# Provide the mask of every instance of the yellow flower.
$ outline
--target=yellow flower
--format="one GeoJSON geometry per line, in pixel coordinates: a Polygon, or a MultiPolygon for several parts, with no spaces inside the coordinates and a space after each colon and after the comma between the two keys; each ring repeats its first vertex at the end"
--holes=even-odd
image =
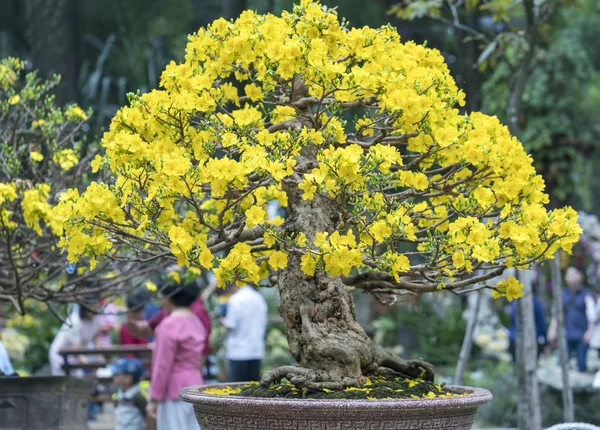
{"type": "Polygon", "coordinates": [[[404,255],[397,255],[392,265],[392,270],[394,278],[398,283],[399,279],[399,274],[408,272],[410,269],[410,262],[408,258],[404,255]]]}
{"type": "Polygon", "coordinates": [[[66,113],[70,120],[79,120],[86,121],[88,118],[86,113],[79,106],[75,105],[74,105],[68,109],[66,113]]]}
{"type": "Polygon", "coordinates": [[[306,236],[304,232],[300,232],[297,237],[296,240],[297,244],[302,247],[306,246],[307,242],[307,240],[306,236]]]}
{"type": "Polygon", "coordinates": [[[504,281],[498,282],[496,288],[492,290],[492,294],[494,298],[505,297],[510,302],[523,296],[523,286],[517,279],[511,276],[504,281]]]}
{"type": "Polygon", "coordinates": [[[199,262],[201,266],[208,270],[212,269],[213,265],[213,256],[209,249],[204,246],[200,254],[200,257],[199,262]]]}
{"type": "Polygon", "coordinates": [[[523,296],[523,285],[513,277],[511,277],[507,280],[506,289],[506,297],[509,302],[515,299],[519,298],[523,296]]]}
{"type": "Polygon", "coordinates": [[[73,149],[66,149],[59,151],[54,154],[52,160],[57,163],[58,163],[62,170],[69,170],[76,165],[79,161],[78,157],[73,149]]]}
{"type": "Polygon", "coordinates": [[[163,159],[163,165],[162,170],[166,175],[176,177],[182,176],[186,173],[190,166],[190,160],[186,157],[180,154],[171,154],[163,159]]]}
{"type": "Polygon", "coordinates": [[[10,105],[15,105],[19,103],[20,101],[20,97],[17,93],[16,95],[11,96],[8,101],[10,105]]]}
{"type": "Polygon", "coordinates": [[[222,396],[226,396],[238,394],[242,391],[242,388],[233,388],[229,386],[226,386],[222,388],[206,388],[202,389],[202,393],[207,394],[222,396]]]}
{"type": "Polygon", "coordinates": [[[264,238],[264,242],[269,248],[273,246],[274,245],[276,241],[276,237],[270,232],[266,232],[264,238]]]}
{"type": "Polygon", "coordinates": [[[151,281],[146,281],[144,285],[145,285],[146,289],[152,292],[156,292],[158,288],[156,284],[151,281]]]}
{"type": "Polygon", "coordinates": [[[299,188],[303,191],[302,199],[305,200],[312,200],[314,199],[314,195],[317,190],[317,186],[313,184],[305,179],[298,187],[299,188]]]}
{"type": "Polygon", "coordinates": [[[30,154],[30,158],[34,161],[41,162],[44,158],[44,157],[41,153],[36,151],[32,151],[30,154]]]}
{"type": "Polygon", "coordinates": [[[263,99],[263,94],[261,88],[256,85],[254,83],[247,85],[243,88],[246,94],[253,102],[260,101],[263,99]]]}
{"type": "Polygon", "coordinates": [[[179,284],[181,283],[181,277],[179,272],[175,270],[173,270],[168,273],[168,278],[179,284]]]}
{"type": "Polygon", "coordinates": [[[454,266],[458,269],[464,267],[465,263],[465,255],[462,251],[458,251],[453,254],[452,258],[454,266]]]}
{"type": "Polygon", "coordinates": [[[93,158],[95,159],[90,163],[92,168],[92,172],[95,173],[100,169],[101,164],[103,160],[103,157],[99,155],[97,155],[93,158]]]}
{"type": "Polygon", "coordinates": [[[188,254],[192,248],[194,244],[194,240],[190,234],[181,226],[172,226],[169,230],[168,236],[171,241],[170,247],[171,251],[174,255],[178,257],[178,265],[184,266],[188,264],[188,254]]]}
{"type": "Polygon", "coordinates": [[[392,232],[391,228],[387,224],[385,221],[378,221],[371,225],[372,226],[368,229],[375,238],[377,242],[382,242],[391,236],[392,232]]]}
{"type": "Polygon", "coordinates": [[[267,212],[259,206],[254,205],[249,209],[245,211],[246,221],[247,228],[251,228],[257,225],[264,223],[267,218],[267,212]]]}
{"type": "Polygon", "coordinates": [[[316,268],[316,261],[315,257],[311,254],[307,253],[301,257],[301,270],[308,276],[314,276],[316,268]]]}
{"type": "Polygon", "coordinates": [[[284,252],[280,251],[276,251],[270,256],[269,261],[269,263],[271,267],[275,270],[283,269],[283,268],[287,267],[288,261],[288,254],[284,252]]]}

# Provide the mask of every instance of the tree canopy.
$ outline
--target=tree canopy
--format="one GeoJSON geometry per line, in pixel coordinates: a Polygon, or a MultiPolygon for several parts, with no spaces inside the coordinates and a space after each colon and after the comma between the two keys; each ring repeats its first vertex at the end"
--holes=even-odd
{"type": "MultiPolygon", "coordinates": [[[[460,110],[466,96],[456,85],[439,51],[409,42],[403,43],[392,26],[352,28],[331,9],[306,0],[279,17],[246,11],[235,21],[219,19],[189,37],[184,63],[168,65],[161,77],[161,89],[130,96],[130,105],[118,111],[103,139],[106,156],[95,158],[94,169],[110,169],[111,183],[92,183],[84,193],[69,192],[56,207],[55,213],[66,214],[63,241],[70,261],[121,251],[121,258],[145,262],[165,258],[177,259],[179,264],[213,269],[221,286],[227,282],[257,283],[271,271],[285,270],[291,258],[300,260],[302,271],[309,276],[321,273],[343,278],[346,284],[372,291],[408,290],[417,293],[448,289],[455,290],[493,278],[508,267],[527,267],[542,259],[551,258],[557,249],[569,250],[580,234],[576,213],[570,207],[547,211],[543,180],[534,170],[530,156],[497,118],[477,112],[464,114],[460,110]],[[303,224],[294,207],[288,207],[288,217],[268,219],[265,205],[276,199],[283,208],[291,201],[303,201],[317,214],[324,204],[334,207],[333,229],[315,232],[303,224]]],[[[496,287],[495,294],[513,299],[521,294],[520,285],[512,278],[496,287]]]]}

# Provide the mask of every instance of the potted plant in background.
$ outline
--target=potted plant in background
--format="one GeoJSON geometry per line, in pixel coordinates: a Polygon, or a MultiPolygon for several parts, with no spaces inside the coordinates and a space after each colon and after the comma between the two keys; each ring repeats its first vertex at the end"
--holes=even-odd
{"type": "Polygon", "coordinates": [[[201,423],[205,429],[288,428],[322,428],[326,422],[352,427],[470,429],[477,407],[492,397],[483,390],[435,385],[433,367],[424,360],[405,360],[376,347],[355,320],[352,290],[364,290],[392,303],[397,296],[417,297],[426,293],[465,293],[481,288],[493,288],[495,297],[519,298],[522,287],[514,277],[492,287],[484,284],[510,267],[527,268],[576,242],[581,231],[571,207],[547,212],[544,186],[522,146],[495,117],[458,111],[466,96],[457,87],[439,51],[412,43],[401,43],[394,27],[354,29],[339,19],[335,11],[315,2],[303,1],[280,17],[244,12],[234,23],[220,19],[190,37],[184,63],[168,65],[161,78],[162,89],[130,97],[130,106],[119,110],[102,142],[107,154],[94,160],[94,169],[109,168],[111,183],[92,184],[81,196],[68,195],[55,210],[69,215],[62,238],[72,261],[82,257],[100,258],[107,250],[89,239],[128,245],[110,249],[112,254],[136,252],[140,261],[170,258],[183,265],[213,269],[221,287],[229,282],[278,284],[281,302],[279,306],[291,352],[298,364],[266,371],[259,385],[187,389],[181,396],[194,404],[201,423]],[[268,217],[266,205],[275,200],[288,211],[286,217],[268,217]]]}

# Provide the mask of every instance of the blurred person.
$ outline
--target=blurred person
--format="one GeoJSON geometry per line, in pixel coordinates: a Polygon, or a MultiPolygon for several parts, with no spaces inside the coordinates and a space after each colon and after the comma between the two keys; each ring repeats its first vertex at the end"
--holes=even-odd
{"type": "MultiPolygon", "coordinates": [[[[82,306],[80,303],[75,309],[67,318],[56,335],[49,349],[49,359],[51,367],[51,372],[53,376],[65,376],[66,374],[63,367],[65,363],[63,356],[59,353],[65,349],[85,348],[90,344],[97,344],[102,327],[101,320],[96,311],[99,307],[99,304],[82,306]]],[[[102,407],[97,403],[90,403],[88,410],[88,421],[95,421],[98,410],[102,407]]],[[[76,357],[70,356],[69,362],[89,363],[91,359],[84,355],[80,355],[76,357]]],[[[85,373],[82,369],[77,369],[73,374],[79,377],[83,377],[85,373]]]]}
{"type": "MultiPolygon", "coordinates": [[[[93,306],[87,307],[79,305],[76,310],[69,315],[52,342],[49,351],[49,358],[52,375],[57,376],[64,376],[65,374],[63,367],[64,363],[63,357],[59,352],[65,349],[70,349],[86,347],[89,343],[96,343],[101,329],[100,317],[96,314],[93,306]]],[[[86,356],[78,356],[77,361],[85,363],[89,361],[86,356]]]]}
{"type": "Polygon", "coordinates": [[[590,348],[596,350],[600,358],[600,289],[596,288],[590,298],[590,303],[589,307],[590,317],[593,321],[593,326],[589,341],[590,348]]]}
{"type": "Polygon", "coordinates": [[[13,368],[8,352],[0,339],[0,376],[17,376],[13,368]]]}
{"type": "MultiPolygon", "coordinates": [[[[144,291],[141,290],[132,294],[128,297],[126,302],[127,306],[127,317],[129,321],[142,322],[146,321],[145,315],[146,305],[150,298],[150,295],[144,291]]],[[[122,345],[145,345],[149,342],[148,338],[139,338],[132,334],[130,330],[130,324],[122,324],[119,331],[119,343],[122,345]]]]}
{"type": "Polygon", "coordinates": [[[199,429],[192,405],[179,399],[179,393],[185,387],[204,384],[201,372],[201,361],[208,338],[208,333],[205,327],[197,316],[191,309],[199,294],[199,287],[194,283],[180,285],[171,281],[161,289],[162,307],[170,314],[157,326],[155,334],[155,343],[152,356],[152,374],[150,392],[151,400],[147,408],[148,416],[157,420],[157,430],[192,429],[199,429]]]}
{"type": "MultiPolygon", "coordinates": [[[[130,333],[137,338],[144,339],[148,339],[154,336],[157,327],[169,316],[170,311],[163,306],[161,310],[148,320],[140,320],[128,315],[127,324],[127,328],[130,333]]],[[[212,328],[211,321],[203,301],[199,293],[190,307],[191,310],[201,322],[207,333],[207,342],[206,342],[201,363],[201,367],[202,367],[206,358],[210,351],[210,346],[209,339],[212,328]]]]}
{"type": "Polygon", "coordinates": [[[123,308],[111,302],[103,301],[101,305],[102,312],[99,316],[100,324],[100,330],[96,344],[98,347],[105,348],[110,348],[113,343],[113,332],[115,332],[119,326],[119,320],[117,316],[123,311],[123,308]]]}
{"type": "MultiPolygon", "coordinates": [[[[537,353],[538,359],[547,345],[547,337],[548,331],[543,304],[536,293],[537,291],[537,285],[532,285],[533,297],[534,317],[536,333],[537,347],[537,353]]],[[[516,302],[512,301],[509,307],[509,352],[512,356],[513,362],[516,362],[516,343],[517,333],[516,302]]]]}
{"type": "Polygon", "coordinates": [[[115,403],[115,430],[146,430],[147,426],[146,419],[146,414],[147,400],[140,390],[140,381],[144,373],[144,368],[142,364],[138,359],[127,358],[123,358],[109,367],[113,375],[113,382],[118,388],[117,392],[114,397],[115,403]]]}
{"type": "Polygon", "coordinates": [[[260,364],[265,356],[265,338],[267,322],[267,304],[263,296],[251,286],[246,285],[242,287],[234,286],[232,290],[232,294],[228,302],[226,314],[222,321],[223,325],[228,329],[225,343],[226,349],[226,357],[229,363],[231,382],[244,382],[260,380],[260,364]]]}
{"type": "MultiPolygon", "coordinates": [[[[583,287],[583,274],[577,269],[573,267],[569,267],[566,272],[565,277],[567,288],[563,289],[562,296],[567,344],[570,358],[576,357],[578,370],[581,372],[587,372],[587,354],[594,324],[593,307],[593,300],[590,290],[583,287]]],[[[549,340],[554,344],[556,341],[556,319],[553,318],[551,325],[549,340]]]]}

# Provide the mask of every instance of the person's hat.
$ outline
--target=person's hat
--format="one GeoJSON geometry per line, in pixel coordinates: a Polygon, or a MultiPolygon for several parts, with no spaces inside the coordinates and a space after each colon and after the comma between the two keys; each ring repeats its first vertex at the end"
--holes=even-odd
{"type": "Polygon", "coordinates": [[[113,375],[120,374],[127,374],[132,376],[135,381],[139,381],[143,375],[145,370],[140,360],[132,358],[123,358],[114,363],[108,366],[111,371],[113,375]]]}

